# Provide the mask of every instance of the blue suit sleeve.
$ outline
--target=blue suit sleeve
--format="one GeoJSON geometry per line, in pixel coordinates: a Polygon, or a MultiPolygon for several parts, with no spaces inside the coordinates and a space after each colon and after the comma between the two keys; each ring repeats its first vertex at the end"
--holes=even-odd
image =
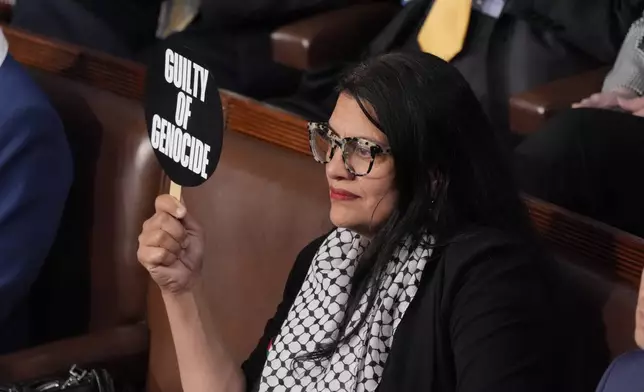
{"type": "Polygon", "coordinates": [[[644,384],[644,351],[640,350],[623,354],[614,361],[606,371],[599,384],[596,392],[634,392],[641,391],[644,384]]]}
{"type": "Polygon", "coordinates": [[[61,122],[53,109],[44,106],[23,109],[11,115],[7,120],[0,124],[0,299],[0,324],[6,319],[13,309],[26,295],[37,276],[55,238],[73,176],[72,160],[70,151],[61,122]]]}

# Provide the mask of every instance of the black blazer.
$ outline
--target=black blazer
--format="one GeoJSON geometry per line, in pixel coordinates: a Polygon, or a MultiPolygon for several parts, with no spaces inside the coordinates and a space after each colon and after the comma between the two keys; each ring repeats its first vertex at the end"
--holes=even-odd
{"type": "MultiPolygon", "coordinates": [[[[427,391],[436,392],[498,392],[591,391],[601,376],[602,370],[574,372],[566,365],[573,356],[577,367],[583,367],[583,353],[571,356],[563,342],[573,347],[571,335],[564,334],[565,325],[558,303],[557,285],[547,259],[537,257],[529,247],[496,230],[484,229],[464,236],[442,249],[440,258],[425,270],[418,293],[397,330],[379,389],[383,392],[427,391]],[[573,379],[572,374],[585,374],[586,380],[573,379]]],[[[266,358],[269,342],[277,335],[302,284],[312,259],[323,238],[319,238],[307,246],[299,255],[287,281],[283,299],[274,316],[267,324],[259,343],[243,366],[248,391],[256,390],[266,358]]]]}
{"type": "Polygon", "coordinates": [[[518,16],[530,21],[533,25],[545,30],[549,30],[563,40],[568,42],[585,53],[600,61],[609,63],[613,61],[619,51],[622,42],[632,23],[641,16],[644,9],[644,0],[507,0],[506,13],[518,16]]]}

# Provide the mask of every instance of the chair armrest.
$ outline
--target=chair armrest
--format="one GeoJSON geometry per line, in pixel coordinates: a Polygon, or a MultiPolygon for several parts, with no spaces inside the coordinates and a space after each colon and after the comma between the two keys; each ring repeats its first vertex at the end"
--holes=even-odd
{"type": "Polygon", "coordinates": [[[556,113],[569,107],[574,103],[592,94],[600,91],[605,77],[610,68],[605,67],[587,72],[546,84],[529,91],[520,93],[511,97],[509,104],[510,127],[513,132],[520,134],[529,134],[539,129],[546,120],[556,113]]]}
{"type": "Polygon", "coordinates": [[[387,24],[400,8],[397,4],[386,2],[375,2],[364,4],[357,4],[344,8],[318,14],[281,27],[271,34],[273,58],[275,62],[300,70],[306,70],[318,68],[333,64],[347,59],[359,54],[375,35],[387,24]]]}
{"type": "MultiPolygon", "coordinates": [[[[146,324],[140,323],[92,333],[46,344],[6,355],[0,356],[0,381],[5,382],[12,382],[28,380],[66,372],[74,364],[81,366],[103,366],[110,369],[125,366],[122,362],[128,359],[144,355],[147,360],[148,344],[148,329],[146,324]]],[[[140,374],[139,377],[145,377],[145,374],[140,374]]]]}

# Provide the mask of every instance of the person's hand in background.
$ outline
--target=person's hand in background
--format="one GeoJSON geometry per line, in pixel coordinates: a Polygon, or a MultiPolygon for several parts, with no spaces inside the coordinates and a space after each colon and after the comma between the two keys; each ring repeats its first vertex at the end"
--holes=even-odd
{"type": "Polygon", "coordinates": [[[644,97],[635,97],[637,98],[626,99],[622,98],[618,98],[619,107],[625,111],[639,117],[644,117],[644,97]]]}
{"type": "Polygon", "coordinates": [[[626,89],[617,89],[615,90],[596,93],[572,105],[573,108],[585,108],[608,109],[620,108],[619,100],[623,99],[627,100],[638,97],[633,91],[626,89]]]}

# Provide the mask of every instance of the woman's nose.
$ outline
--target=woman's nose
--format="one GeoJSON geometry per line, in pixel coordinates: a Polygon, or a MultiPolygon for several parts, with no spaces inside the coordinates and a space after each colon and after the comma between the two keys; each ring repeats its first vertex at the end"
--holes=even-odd
{"type": "Polygon", "coordinates": [[[326,175],[330,178],[338,180],[339,179],[351,179],[352,177],[351,173],[347,170],[342,157],[342,151],[337,147],[330,161],[326,165],[326,175]]]}

